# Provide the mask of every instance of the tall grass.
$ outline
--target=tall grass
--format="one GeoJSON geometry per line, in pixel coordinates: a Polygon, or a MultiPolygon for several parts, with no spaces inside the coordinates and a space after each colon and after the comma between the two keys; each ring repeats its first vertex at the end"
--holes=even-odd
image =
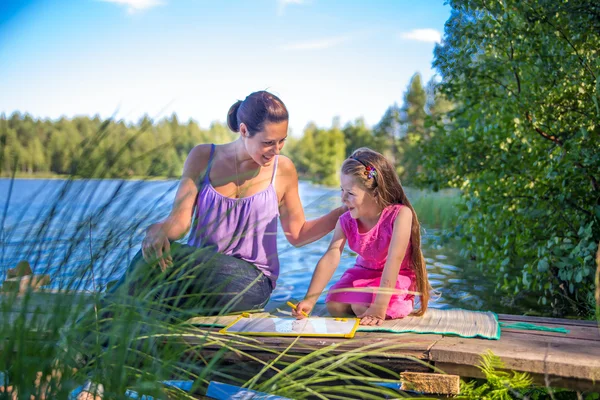
{"type": "Polygon", "coordinates": [[[427,227],[444,230],[455,230],[458,223],[459,214],[458,207],[461,201],[460,193],[458,190],[450,189],[437,192],[423,191],[408,188],[407,193],[420,222],[427,227]]]}

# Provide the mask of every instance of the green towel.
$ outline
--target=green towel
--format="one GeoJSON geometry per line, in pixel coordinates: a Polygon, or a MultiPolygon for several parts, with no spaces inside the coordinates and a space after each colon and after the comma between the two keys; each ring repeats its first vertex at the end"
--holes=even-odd
{"type": "MultiPolygon", "coordinates": [[[[380,326],[362,326],[358,327],[358,332],[380,331],[394,333],[448,334],[469,338],[477,337],[495,340],[500,339],[500,329],[497,316],[494,312],[482,312],[457,309],[430,309],[421,317],[408,316],[402,319],[387,320],[380,326]]],[[[190,319],[189,323],[195,325],[219,327],[227,326],[239,316],[219,316],[217,317],[198,317],[190,319]]],[[[252,314],[252,318],[269,317],[268,313],[252,314]]],[[[282,316],[281,311],[276,316],[282,316]]]]}
{"type": "Polygon", "coordinates": [[[548,327],[530,323],[522,322],[509,323],[505,322],[500,322],[500,327],[505,328],[523,330],[533,330],[553,332],[568,334],[571,331],[563,327],[548,327]]]}
{"type": "Polygon", "coordinates": [[[454,335],[462,337],[471,338],[477,337],[482,338],[496,340],[500,339],[500,329],[497,315],[492,312],[486,312],[472,311],[460,309],[437,309],[429,308],[425,314],[421,317],[409,316],[401,319],[384,321],[381,326],[360,326],[358,331],[379,331],[395,333],[414,333],[431,334],[454,335]]]}

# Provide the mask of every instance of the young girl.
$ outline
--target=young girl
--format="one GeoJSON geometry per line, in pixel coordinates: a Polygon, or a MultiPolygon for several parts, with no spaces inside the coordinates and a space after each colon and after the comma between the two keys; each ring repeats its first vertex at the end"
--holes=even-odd
{"type": "Polygon", "coordinates": [[[347,270],[338,282],[332,286],[326,299],[327,307],[331,315],[336,317],[354,315],[361,318],[361,325],[380,325],[384,319],[402,318],[410,314],[421,315],[427,310],[430,288],[425,264],[420,247],[420,227],[416,214],[407,198],[391,163],[382,155],[366,147],[355,151],[342,165],[341,176],[342,201],[348,209],[338,220],[330,246],[318,263],[304,300],[299,303],[293,315],[300,319],[310,312],[338,266],[343,249],[347,240],[351,249],[358,254],[355,266],[347,270]],[[419,291],[421,303],[420,309],[414,313],[414,292],[419,291]]]}

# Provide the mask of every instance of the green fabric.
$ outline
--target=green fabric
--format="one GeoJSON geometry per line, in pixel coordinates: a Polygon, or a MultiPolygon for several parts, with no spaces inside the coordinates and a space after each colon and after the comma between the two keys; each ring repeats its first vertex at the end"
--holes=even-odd
{"type": "Polygon", "coordinates": [[[540,331],[555,332],[567,334],[571,331],[563,327],[549,327],[523,322],[508,323],[504,322],[500,322],[500,327],[502,328],[524,330],[535,330],[540,331]]]}
{"type": "Polygon", "coordinates": [[[401,319],[384,321],[381,326],[359,326],[358,332],[375,332],[408,333],[452,335],[468,338],[473,338],[477,337],[492,340],[496,340],[500,339],[501,333],[497,315],[495,313],[487,311],[473,311],[460,309],[456,308],[452,309],[437,309],[429,308],[423,317],[408,316],[401,319]]]}
{"type": "MultiPolygon", "coordinates": [[[[377,332],[433,334],[454,335],[469,338],[477,337],[494,340],[498,340],[501,333],[497,315],[492,312],[483,312],[458,309],[437,309],[429,308],[423,317],[410,316],[400,319],[384,321],[382,326],[360,326],[357,332],[377,332]]],[[[238,316],[231,316],[205,317],[198,317],[191,319],[188,323],[201,326],[226,326],[233,322],[238,316]]],[[[253,318],[269,317],[269,313],[252,314],[253,318]]]]}

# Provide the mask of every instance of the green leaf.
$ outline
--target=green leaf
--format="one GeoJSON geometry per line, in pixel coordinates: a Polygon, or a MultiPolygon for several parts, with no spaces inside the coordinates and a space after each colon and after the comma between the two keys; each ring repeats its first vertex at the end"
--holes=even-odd
{"type": "Polygon", "coordinates": [[[538,271],[543,273],[544,272],[548,271],[549,267],[548,261],[545,259],[541,259],[538,263],[537,267],[538,271]]]}

